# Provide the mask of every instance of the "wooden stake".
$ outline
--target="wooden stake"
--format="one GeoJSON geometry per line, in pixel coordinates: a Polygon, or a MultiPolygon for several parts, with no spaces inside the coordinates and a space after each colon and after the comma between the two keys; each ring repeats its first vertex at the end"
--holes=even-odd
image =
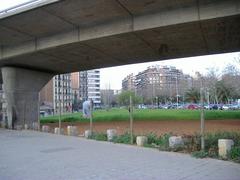
{"type": "Polygon", "coordinates": [[[131,140],[131,144],[133,144],[133,108],[132,101],[132,97],[130,94],[130,105],[129,109],[130,121],[130,135],[131,139],[129,140],[131,140]]]}
{"type": "Polygon", "coordinates": [[[92,110],[93,106],[93,102],[94,101],[90,100],[90,130],[91,136],[93,131],[92,118],[92,114],[93,108],[92,110]]]}
{"type": "Polygon", "coordinates": [[[201,133],[200,131],[201,135],[201,150],[203,150],[204,152],[205,146],[204,134],[205,124],[204,109],[204,105],[203,94],[203,89],[202,87],[200,91],[201,105],[201,133]]]}

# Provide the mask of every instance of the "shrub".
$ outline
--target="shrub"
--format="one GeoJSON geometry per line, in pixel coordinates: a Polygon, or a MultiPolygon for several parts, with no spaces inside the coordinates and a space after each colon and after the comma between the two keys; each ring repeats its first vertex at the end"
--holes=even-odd
{"type": "MultiPolygon", "coordinates": [[[[131,144],[131,137],[130,133],[126,132],[124,134],[117,136],[114,137],[112,142],[117,143],[131,144]]],[[[137,136],[133,135],[133,143],[137,142],[136,141],[136,137],[137,136]]]]}
{"type": "Polygon", "coordinates": [[[159,138],[156,134],[151,132],[152,133],[146,134],[147,140],[148,138],[148,143],[146,143],[151,145],[154,144],[158,145],[159,143],[159,138]]]}
{"type": "Polygon", "coordinates": [[[192,156],[198,158],[204,158],[208,156],[208,153],[204,151],[200,150],[202,151],[196,151],[192,153],[192,156]]]}
{"type": "Polygon", "coordinates": [[[183,148],[184,152],[190,152],[199,151],[200,149],[200,138],[199,134],[194,134],[196,135],[184,135],[182,136],[184,144],[183,148]]]}
{"type": "Polygon", "coordinates": [[[234,132],[219,132],[221,131],[214,133],[209,133],[205,134],[205,151],[201,151],[200,148],[201,140],[201,136],[198,134],[194,135],[193,140],[192,142],[188,142],[188,144],[186,144],[185,149],[188,149],[190,153],[191,152],[194,152],[191,154],[195,157],[202,158],[207,156],[210,157],[214,158],[218,158],[218,139],[232,139],[234,142],[235,147],[232,148],[231,152],[229,152],[228,157],[228,159],[231,159],[237,162],[240,162],[239,158],[240,150],[240,133],[234,132]]]}
{"type": "MultiPolygon", "coordinates": [[[[150,147],[159,148],[161,150],[167,151],[174,150],[169,148],[169,137],[173,134],[169,133],[165,134],[161,136],[157,136],[156,134],[151,132],[151,133],[145,135],[148,139],[148,140],[147,144],[143,145],[146,147],[150,147]]],[[[177,152],[179,149],[180,148],[177,148],[177,152]]]]}
{"type": "Polygon", "coordinates": [[[214,148],[212,149],[217,149],[218,147],[218,139],[232,139],[234,142],[235,146],[240,146],[240,133],[234,132],[219,132],[221,131],[214,133],[207,133],[205,136],[205,149],[210,150],[208,149],[214,148]]]}
{"type": "Polygon", "coordinates": [[[228,158],[231,159],[236,162],[240,163],[240,146],[236,146],[235,148],[234,146],[228,154],[228,158]]]}
{"type": "MultiPolygon", "coordinates": [[[[240,163],[240,133],[234,132],[218,132],[214,133],[209,133],[205,134],[205,151],[200,150],[201,146],[201,138],[200,134],[190,135],[183,135],[182,137],[184,142],[184,146],[182,146],[174,148],[169,148],[169,138],[172,134],[171,133],[165,134],[161,136],[157,136],[155,133],[151,133],[144,135],[148,138],[148,142],[143,146],[148,147],[152,147],[159,148],[159,150],[168,151],[184,151],[190,153],[192,153],[192,156],[198,158],[203,158],[207,157],[218,158],[218,139],[232,139],[234,142],[234,146],[228,154],[228,159],[232,160],[236,162],[240,163]]],[[[113,138],[112,142],[117,143],[131,144],[131,136],[129,132],[125,132],[124,134],[117,136],[113,138]]],[[[107,134],[94,132],[90,139],[93,139],[101,141],[107,141],[107,134]]],[[[136,137],[137,136],[133,135],[133,143],[136,143],[136,137]]]]}
{"type": "Polygon", "coordinates": [[[100,141],[107,141],[107,134],[103,133],[100,133],[94,132],[90,138],[90,139],[94,139],[100,141]]]}
{"type": "Polygon", "coordinates": [[[172,135],[170,134],[165,134],[159,137],[158,145],[160,146],[159,149],[162,150],[169,151],[170,150],[169,147],[169,137],[172,135]]]}

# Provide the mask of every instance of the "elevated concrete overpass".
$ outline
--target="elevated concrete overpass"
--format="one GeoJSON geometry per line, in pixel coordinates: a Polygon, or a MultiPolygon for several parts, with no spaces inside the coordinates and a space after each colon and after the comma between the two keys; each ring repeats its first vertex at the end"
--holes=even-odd
{"type": "Polygon", "coordinates": [[[81,0],[61,0],[56,2],[31,9],[24,12],[0,19],[0,64],[7,95],[9,120],[9,126],[12,120],[17,124],[30,123],[37,119],[38,112],[35,110],[23,112],[22,106],[26,106],[30,109],[36,109],[39,89],[55,74],[120,65],[141,62],[212,54],[240,51],[240,0],[234,0],[140,0],[91,0],[87,1],[81,0]],[[21,78],[24,72],[25,79],[21,78]]]}

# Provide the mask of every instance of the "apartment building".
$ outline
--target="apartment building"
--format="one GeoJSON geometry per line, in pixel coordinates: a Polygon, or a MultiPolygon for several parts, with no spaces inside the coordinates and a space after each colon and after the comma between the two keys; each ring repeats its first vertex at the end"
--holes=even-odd
{"type": "Polygon", "coordinates": [[[135,93],[139,96],[143,97],[143,99],[147,99],[152,101],[155,98],[162,96],[162,97],[166,97],[166,99],[173,99],[180,96],[184,94],[185,90],[189,88],[190,85],[191,87],[191,80],[190,76],[183,74],[183,72],[175,67],[171,66],[164,66],[154,65],[156,66],[152,66],[148,67],[145,71],[140,72],[135,76],[132,74],[128,75],[127,77],[123,79],[122,84],[122,90],[134,90],[135,88],[135,93]]]}
{"type": "Polygon", "coordinates": [[[67,112],[71,112],[72,110],[72,95],[71,78],[71,74],[60,74],[62,75],[57,75],[52,78],[44,87],[40,92],[40,110],[45,111],[49,114],[58,114],[60,111],[64,113],[67,112]]]}
{"type": "Polygon", "coordinates": [[[83,101],[90,99],[92,99],[95,107],[99,107],[101,104],[100,86],[100,70],[98,69],[93,70],[83,71],[79,72],[79,79],[80,83],[79,90],[80,99],[83,101]]]}
{"type": "Polygon", "coordinates": [[[136,89],[135,84],[135,76],[132,74],[134,73],[130,74],[122,80],[122,90],[125,91],[135,91],[135,87],[136,89]]]}

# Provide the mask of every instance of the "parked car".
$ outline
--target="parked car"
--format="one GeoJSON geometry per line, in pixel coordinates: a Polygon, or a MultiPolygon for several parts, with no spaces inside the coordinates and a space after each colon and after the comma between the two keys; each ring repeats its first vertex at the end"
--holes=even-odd
{"type": "Polygon", "coordinates": [[[213,104],[210,108],[212,110],[218,110],[219,108],[217,104],[213,104]]]}
{"type": "Polygon", "coordinates": [[[230,105],[229,109],[234,110],[240,109],[239,105],[237,104],[233,104],[231,105],[230,105]]]}
{"type": "Polygon", "coordinates": [[[204,105],[204,109],[210,109],[210,105],[204,105]]]}
{"type": "Polygon", "coordinates": [[[229,105],[226,104],[222,106],[222,109],[225,110],[229,110],[230,109],[229,105]]]}
{"type": "Polygon", "coordinates": [[[198,105],[194,104],[189,104],[188,106],[187,104],[187,109],[195,110],[196,109],[200,109],[200,107],[198,105]]]}
{"type": "Polygon", "coordinates": [[[142,104],[139,104],[138,107],[140,109],[147,109],[146,105],[142,104]]]}

